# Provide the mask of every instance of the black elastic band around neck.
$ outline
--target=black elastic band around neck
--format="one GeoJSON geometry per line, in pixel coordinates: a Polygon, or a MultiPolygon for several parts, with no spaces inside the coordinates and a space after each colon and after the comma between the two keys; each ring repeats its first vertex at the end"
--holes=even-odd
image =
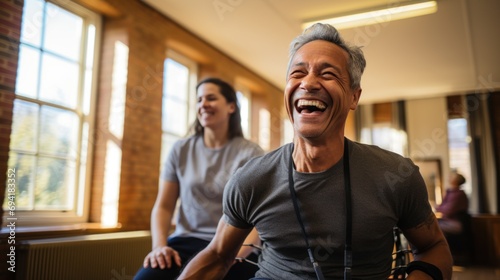
{"type": "MultiPolygon", "coordinates": [[[[348,140],[344,137],[343,165],[344,167],[344,179],[346,211],[346,221],[345,228],[346,234],[344,256],[344,280],[351,280],[352,255],[352,212],[351,195],[350,178],[349,163],[348,140]]],[[[293,171],[293,143],[291,147],[289,171],[289,187],[296,216],[301,228],[306,245],[308,254],[316,274],[318,280],[324,280],[324,277],[322,273],[321,268],[315,259],[309,242],[309,237],[305,229],[298,204],[297,196],[294,188],[293,171]]]]}

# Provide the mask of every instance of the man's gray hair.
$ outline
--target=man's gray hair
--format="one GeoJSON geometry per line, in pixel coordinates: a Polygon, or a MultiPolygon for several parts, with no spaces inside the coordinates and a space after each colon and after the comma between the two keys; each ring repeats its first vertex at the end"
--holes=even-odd
{"type": "Polygon", "coordinates": [[[350,85],[351,89],[355,89],[359,88],[362,74],[366,65],[366,61],[363,53],[360,47],[348,44],[345,42],[336,28],[328,24],[317,23],[304,30],[304,32],[293,40],[290,45],[289,55],[288,72],[289,70],[292,59],[299,48],[312,41],[319,40],[323,40],[337,45],[343,49],[349,54],[348,71],[350,78],[350,85]]]}

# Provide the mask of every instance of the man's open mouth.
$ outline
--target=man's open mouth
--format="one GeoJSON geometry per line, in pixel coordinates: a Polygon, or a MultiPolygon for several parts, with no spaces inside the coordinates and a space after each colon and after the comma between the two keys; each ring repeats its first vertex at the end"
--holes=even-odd
{"type": "Polygon", "coordinates": [[[326,108],[326,104],[321,101],[317,100],[306,100],[300,99],[299,101],[298,99],[296,106],[296,110],[300,113],[311,113],[317,111],[323,112],[326,108]]]}

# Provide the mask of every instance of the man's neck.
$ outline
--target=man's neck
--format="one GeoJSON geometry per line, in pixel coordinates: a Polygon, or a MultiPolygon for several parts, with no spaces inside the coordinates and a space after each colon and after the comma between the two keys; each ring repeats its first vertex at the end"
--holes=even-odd
{"type": "Polygon", "coordinates": [[[292,155],[296,170],[299,172],[311,173],[324,171],[336,164],[343,156],[344,148],[344,138],[340,137],[329,141],[326,143],[316,144],[300,138],[295,139],[294,144],[294,150],[292,155]]]}

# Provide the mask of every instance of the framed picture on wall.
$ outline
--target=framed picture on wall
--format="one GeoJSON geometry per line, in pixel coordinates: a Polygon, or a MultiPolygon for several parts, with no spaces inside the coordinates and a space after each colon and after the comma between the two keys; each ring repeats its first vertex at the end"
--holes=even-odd
{"type": "Polygon", "coordinates": [[[419,168],[424,180],[426,185],[430,203],[434,206],[441,204],[443,196],[443,186],[442,173],[441,160],[438,158],[426,158],[422,159],[417,159],[413,161],[419,168]]]}

